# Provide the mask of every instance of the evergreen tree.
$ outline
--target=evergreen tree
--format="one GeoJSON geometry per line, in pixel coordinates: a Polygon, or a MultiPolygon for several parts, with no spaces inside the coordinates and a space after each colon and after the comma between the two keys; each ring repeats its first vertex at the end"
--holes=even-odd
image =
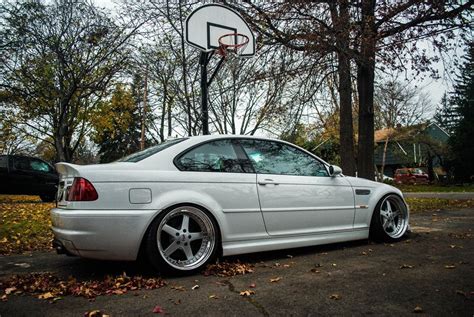
{"type": "Polygon", "coordinates": [[[459,117],[459,122],[454,128],[450,143],[454,157],[454,172],[457,179],[461,181],[470,181],[474,175],[474,85],[474,41],[469,44],[466,60],[464,64],[461,68],[461,72],[454,87],[454,92],[452,101],[456,107],[457,114],[459,117]]]}
{"type": "Polygon", "coordinates": [[[101,104],[92,122],[95,130],[93,137],[93,141],[99,145],[99,151],[100,161],[104,163],[113,161],[139,150],[141,133],[140,126],[140,115],[135,103],[132,93],[122,85],[117,85],[111,100],[101,104]]]}
{"type": "Polygon", "coordinates": [[[437,108],[433,119],[434,119],[437,124],[448,132],[452,134],[454,127],[459,123],[459,116],[455,105],[453,101],[449,99],[446,93],[442,97],[440,105],[437,108]]]}

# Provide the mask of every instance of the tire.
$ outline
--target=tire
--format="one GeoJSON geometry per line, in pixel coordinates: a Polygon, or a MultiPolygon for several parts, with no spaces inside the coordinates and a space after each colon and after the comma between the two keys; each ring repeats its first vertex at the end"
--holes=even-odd
{"type": "Polygon", "coordinates": [[[181,275],[186,274],[191,274],[201,269],[208,263],[216,258],[219,242],[219,235],[218,228],[214,219],[207,211],[194,206],[182,205],[170,209],[162,213],[152,222],[146,238],[146,254],[148,259],[155,269],[161,272],[181,275]]]}
{"type": "Polygon", "coordinates": [[[40,199],[44,202],[53,202],[55,199],[55,195],[53,194],[40,194],[40,199]]]}
{"type": "Polygon", "coordinates": [[[371,239],[381,242],[395,242],[401,240],[406,233],[408,228],[409,216],[407,207],[402,199],[398,195],[390,194],[381,199],[376,206],[372,217],[370,229],[370,235],[371,239]]]}

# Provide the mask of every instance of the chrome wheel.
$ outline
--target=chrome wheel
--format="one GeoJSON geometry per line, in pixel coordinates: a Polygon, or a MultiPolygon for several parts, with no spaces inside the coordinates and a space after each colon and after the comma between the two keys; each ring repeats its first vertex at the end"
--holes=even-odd
{"type": "Polygon", "coordinates": [[[401,237],[405,234],[408,224],[408,212],[406,206],[398,196],[390,195],[385,198],[382,202],[380,206],[380,222],[383,230],[385,234],[389,237],[393,239],[397,239],[401,237]]]}
{"type": "Polygon", "coordinates": [[[167,213],[159,224],[156,234],[158,250],[161,256],[168,265],[178,270],[193,270],[198,268],[205,263],[210,258],[214,251],[216,244],[216,235],[213,222],[205,212],[197,208],[190,206],[183,206],[174,209],[167,213]]]}

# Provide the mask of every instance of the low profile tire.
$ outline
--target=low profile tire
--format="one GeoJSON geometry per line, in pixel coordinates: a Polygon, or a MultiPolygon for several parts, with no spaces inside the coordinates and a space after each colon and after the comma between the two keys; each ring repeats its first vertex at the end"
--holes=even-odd
{"type": "Polygon", "coordinates": [[[155,269],[164,273],[181,274],[193,273],[203,268],[206,264],[215,259],[218,250],[219,236],[216,223],[212,216],[207,212],[199,208],[192,206],[178,206],[164,212],[153,221],[148,232],[146,244],[146,252],[149,260],[155,269]]]}
{"type": "Polygon", "coordinates": [[[373,240],[381,242],[393,242],[398,241],[406,234],[408,226],[409,216],[407,207],[402,199],[397,195],[391,194],[382,198],[377,204],[372,217],[370,231],[370,235],[373,240]]]}
{"type": "Polygon", "coordinates": [[[44,202],[53,202],[55,199],[55,195],[53,194],[40,194],[40,199],[44,202]]]}

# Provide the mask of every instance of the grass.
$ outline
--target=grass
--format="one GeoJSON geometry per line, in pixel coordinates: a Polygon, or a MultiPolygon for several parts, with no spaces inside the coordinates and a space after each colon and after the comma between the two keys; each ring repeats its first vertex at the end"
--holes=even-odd
{"type": "Polygon", "coordinates": [[[431,185],[411,185],[401,184],[397,184],[393,186],[395,186],[403,192],[474,192],[474,184],[464,185],[441,185],[437,184],[431,185]]]}
{"type": "Polygon", "coordinates": [[[0,254],[21,253],[26,251],[41,250],[47,250],[51,249],[51,241],[53,237],[50,227],[51,223],[49,215],[49,210],[55,205],[52,203],[42,203],[39,197],[35,196],[24,196],[0,195],[0,254]]]}
{"type": "MultiPolygon", "coordinates": [[[[51,224],[49,212],[54,205],[53,203],[42,203],[39,197],[35,196],[26,196],[0,195],[0,254],[5,255],[13,253],[22,253],[27,251],[50,250],[53,236],[50,228],[51,224]]],[[[463,208],[474,208],[474,200],[453,200],[433,198],[408,198],[407,202],[412,213],[436,211],[442,209],[447,210],[451,210],[463,208]]]]}
{"type": "Polygon", "coordinates": [[[410,208],[410,213],[416,213],[433,211],[444,210],[451,210],[465,208],[474,208],[474,200],[455,200],[451,199],[429,198],[405,198],[410,208]]]}

